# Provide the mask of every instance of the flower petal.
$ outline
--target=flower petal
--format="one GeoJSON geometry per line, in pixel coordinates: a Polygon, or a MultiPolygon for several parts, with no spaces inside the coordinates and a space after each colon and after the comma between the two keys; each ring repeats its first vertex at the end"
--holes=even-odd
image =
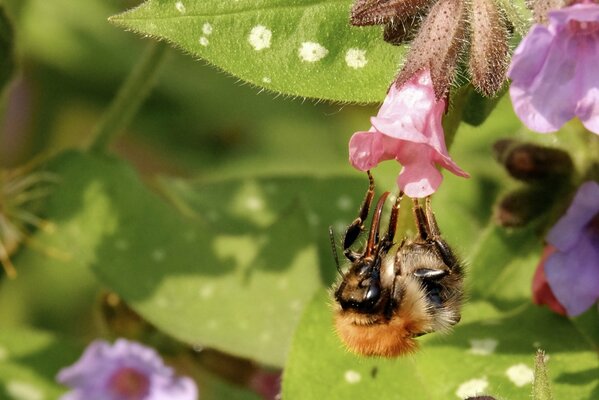
{"type": "MultiPolygon", "coordinates": [[[[586,128],[599,135],[599,74],[597,71],[597,60],[599,60],[599,31],[596,31],[591,34],[587,34],[586,37],[581,37],[579,45],[580,47],[577,63],[577,73],[580,78],[581,86],[585,91],[580,94],[581,98],[578,103],[575,112],[586,128]]],[[[599,12],[599,7],[596,7],[598,12],[599,12]]]]}
{"type": "Polygon", "coordinates": [[[385,152],[383,139],[383,135],[377,132],[357,132],[350,138],[349,149],[349,156],[351,164],[356,168],[363,171],[368,170],[376,166],[380,162],[388,158],[384,158],[385,152]]]}
{"type": "Polygon", "coordinates": [[[550,24],[558,25],[564,25],[572,20],[582,22],[588,22],[599,21],[599,6],[595,3],[588,3],[584,4],[577,4],[559,9],[553,10],[548,13],[550,24]]]}
{"type": "Polygon", "coordinates": [[[566,213],[548,233],[546,240],[561,251],[567,251],[571,249],[576,245],[584,231],[585,227],[594,217],[599,211],[599,184],[593,181],[589,181],[582,184],[579,188],[573,200],[566,213]]]}
{"type": "Polygon", "coordinates": [[[543,25],[535,24],[519,45],[514,52],[509,70],[506,74],[519,86],[530,85],[541,70],[544,64],[553,39],[553,34],[543,25]]]}
{"type": "Polygon", "coordinates": [[[551,310],[561,315],[566,315],[566,309],[559,303],[547,281],[545,271],[545,261],[558,250],[554,247],[548,244],[543,251],[543,255],[534,275],[532,285],[532,293],[533,301],[535,304],[548,306],[551,310]]]}
{"type": "MultiPolygon", "coordinates": [[[[510,93],[516,114],[530,129],[543,133],[557,130],[566,122],[575,116],[576,105],[579,98],[580,80],[576,73],[578,53],[575,36],[568,34],[561,34],[555,36],[550,47],[543,67],[534,80],[529,83],[521,82],[513,82],[510,88],[510,93]]],[[[533,53],[528,57],[536,57],[533,53]]]]}
{"type": "Polygon", "coordinates": [[[408,196],[414,198],[421,198],[430,195],[436,191],[442,181],[442,175],[434,165],[430,154],[433,150],[427,145],[409,143],[402,150],[404,157],[400,158],[403,166],[398,178],[397,183],[400,189],[408,196]]]}
{"type": "Polygon", "coordinates": [[[591,234],[581,235],[576,245],[566,252],[557,252],[548,258],[545,264],[545,271],[548,283],[559,302],[565,307],[569,316],[577,316],[585,311],[599,299],[599,276],[599,236],[591,234]]]}

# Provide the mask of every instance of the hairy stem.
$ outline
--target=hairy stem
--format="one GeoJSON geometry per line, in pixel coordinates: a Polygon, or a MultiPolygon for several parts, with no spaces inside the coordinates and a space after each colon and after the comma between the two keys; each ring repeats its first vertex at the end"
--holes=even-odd
{"type": "Polygon", "coordinates": [[[154,84],[160,68],[165,58],[168,47],[166,44],[159,42],[151,42],[144,51],[139,61],[121,87],[112,102],[95,128],[93,134],[94,139],[92,144],[90,150],[94,152],[104,152],[110,144],[124,129],[130,122],[148,95],[154,84]]]}

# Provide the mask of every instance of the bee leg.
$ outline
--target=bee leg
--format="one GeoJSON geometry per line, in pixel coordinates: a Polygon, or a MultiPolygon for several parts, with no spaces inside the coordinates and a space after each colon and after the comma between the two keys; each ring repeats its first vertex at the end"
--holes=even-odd
{"type": "Polygon", "coordinates": [[[428,196],[425,201],[425,208],[426,218],[427,224],[429,228],[430,238],[435,245],[436,249],[446,265],[451,269],[457,264],[457,260],[454,255],[447,243],[443,240],[431,206],[431,198],[432,197],[428,196]]]}
{"type": "Polygon", "coordinates": [[[380,219],[382,212],[383,207],[386,200],[390,192],[385,192],[378,200],[375,212],[373,215],[371,226],[368,239],[366,245],[366,249],[364,253],[364,257],[368,257],[373,256],[378,247],[380,236],[379,232],[380,228],[380,219]]]}
{"type": "Polygon", "coordinates": [[[396,231],[397,225],[398,216],[400,207],[400,203],[404,194],[402,190],[398,195],[391,211],[390,219],[389,220],[389,224],[386,236],[384,240],[384,246],[389,249],[392,246],[396,231]]]}
{"type": "Polygon", "coordinates": [[[368,170],[367,173],[369,180],[369,186],[359,212],[358,216],[348,227],[345,233],[343,244],[344,254],[351,262],[355,261],[360,255],[352,251],[350,248],[355,241],[364,229],[363,223],[368,218],[369,211],[374,195],[375,186],[374,179],[368,170]]]}
{"type": "Polygon", "coordinates": [[[420,204],[419,199],[413,197],[413,211],[419,235],[422,240],[427,241],[431,238],[431,231],[426,214],[425,213],[420,204]]]}

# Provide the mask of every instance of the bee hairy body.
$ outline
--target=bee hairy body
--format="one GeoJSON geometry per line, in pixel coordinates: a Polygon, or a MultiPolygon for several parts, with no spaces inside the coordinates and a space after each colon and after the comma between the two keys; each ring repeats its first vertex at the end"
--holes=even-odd
{"type": "Polygon", "coordinates": [[[418,237],[398,243],[394,243],[395,229],[401,194],[392,209],[388,232],[383,236],[379,232],[381,210],[388,194],[384,193],[379,200],[374,214],[369,237],[363,252],[353,252],[349,247],[364,228],[362,224],[368,213],[368,209],[374,194],[374,181],[369,173],[370,186],[359,217],[348,228],[344,243],[346,256],[351,262],[349,269],[342,274],[334,292],[335,303],[334,307],[336,332],[349,350],[362,355],[392,357],[404,355],[415,351],[418,346],[416,337],[432,332],[446,332],[460,320],[460,312],[463,299],[463,270],[449,246],[441,237],[430,206],[430,199],[426,199],[424,209],[416,199],[413,209],[418,229],[418,237]]]}

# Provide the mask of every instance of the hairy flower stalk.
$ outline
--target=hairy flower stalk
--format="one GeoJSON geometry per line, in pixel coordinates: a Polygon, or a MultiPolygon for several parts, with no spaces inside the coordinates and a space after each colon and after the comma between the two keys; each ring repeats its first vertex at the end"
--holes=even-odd
{"type": "Polygon", "coordinates": [[[430,71],[437,100],[446,96],[455,77],[460,58],[469,52],[469,71],[474,87],[484,95],[493,96],[503,85],[508,62],[509,50],[508,42],[509,38],[508,22],[503,11],[496,0],[435,0],[388,1],[378,0],[357,0],[353,7],[350,20],[353,25],[360,26],[381,24],[385,25],[385,40],[394,44],[400,44],[411,39],[413,30],[418,29],[405,62],[396,79],[396,86],[401,86],[419,71],[425,69],[430,71]],[[472,43],[468,49],[465,47],[468,42],[472,43]]]}

